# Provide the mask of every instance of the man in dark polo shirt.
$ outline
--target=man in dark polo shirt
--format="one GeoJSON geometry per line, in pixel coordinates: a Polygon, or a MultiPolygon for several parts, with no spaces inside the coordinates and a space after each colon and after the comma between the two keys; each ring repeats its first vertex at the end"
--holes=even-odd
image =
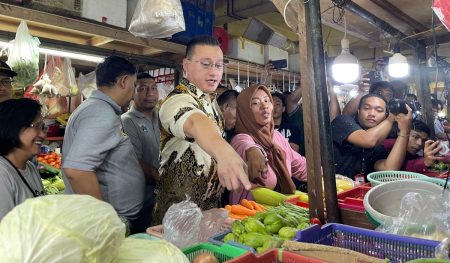
{"type": "Polygon", "coordinates": [[[361,98],[358,109],[358,114],[355,119],[349,116],[345,115],[338,116],[332,123],[332,133],[334,144],[334,154],[336,170],[336,174],[341,174],[353,178],[359,174],[365,175],[376,170],[400,170],[405,156],[411,127],[412,115],[411,110],[408,106],[408,114],[402,114],[394,115],[388,113],[386,100],[380,95],[369,93],[361,98]],[[390,132],[394,121],[398,122],[399,131],[397,139],[390,154],[388,155],[381,144],[390,132]]]}

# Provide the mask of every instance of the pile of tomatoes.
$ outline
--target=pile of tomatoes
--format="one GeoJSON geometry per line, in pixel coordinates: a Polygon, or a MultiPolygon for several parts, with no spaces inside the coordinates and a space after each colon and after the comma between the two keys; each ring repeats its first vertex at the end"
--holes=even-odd
{"type": "Polygon", "coordinates": [[[38,161],[52,166],[57,169],[60,169],[61,167],[61,155],[54,152],[50,152],[52,153],[42,154],[40,154],[37,158],[38,161]]]}

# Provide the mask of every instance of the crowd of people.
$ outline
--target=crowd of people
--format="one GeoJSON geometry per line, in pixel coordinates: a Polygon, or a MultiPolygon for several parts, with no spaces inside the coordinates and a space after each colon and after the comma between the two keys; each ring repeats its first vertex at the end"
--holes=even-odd
{"type": "MultiPolygon", "coordinates": [[[[151,225],[161,224],[164,214],[171,205],[185,200],[187,196],[203,210],[236,203],[244,198],[251,199],[251,188],[262,186],[287,194],[292,193],[307,181],[300,87],[288,94],[270,90],[262,82],[246,88],[240,93],[225,87],[217,88],[221,81],[225,65],[222,51],[216,39],[205,35],[194,38],[187,46],[183,66],[184,77],[166,98],[160,100],[155,80],[149,73],[137,72],[135,65],[123,57],[111,56],[96,66],[97,90],[72,113],[65,131],[62,153],[62,172],[67,194],[87,194],[111,204],[133,233],[142,232],[151,225]],[[132,102],[127,113],[121,110],[132,102]]],[[[406,104],[406,112],[389,111],[389,102],[396,99],[416,101],[413,94],[407,94],[407,87],[404,83],[383,81],[370,84],[363,81],[356,97],[349,101],[341,112],[337,98],[329,84],[328,91],[334,155],[336,172],[353,179],[366,176],[372,171],[395,170],[422,172],[444,158],[437,155],[441,148],[440,143],[429,138],[430,130],[425,123],[417,119],[412,109],[406,104]]],[[[30,99],[11,99],[11,83],[15,74],[6,63],[0,62],[0,218],[26,199],[45,194],[38,171],[30,159],[38,153],[45,138],[45,128],[39,103],[30,99]]],[[[439,139],[446,137],[447,127],[438,121],[441,131],[434,127],[439,139]]],[[[442,103],[434,99],[433,106],[437,114],[442,108],[442,103]]]]}

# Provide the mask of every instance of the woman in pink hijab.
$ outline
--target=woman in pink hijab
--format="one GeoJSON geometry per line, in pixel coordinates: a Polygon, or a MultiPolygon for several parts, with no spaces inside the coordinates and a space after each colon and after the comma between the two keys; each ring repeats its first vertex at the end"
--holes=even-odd
{"type": "MultiPolygon", "coordinates": [[[[284,194],[291,194],[295,192],[296,188],[291,176],[293,176],[300,180],[306,181],[306,159],[291,148],[288,142],[278,131],[274,130],[274,123],[272,114],[273,110],[273,101],[269,90],[263,85],[252,86],[242,91],[237,98],[237,110],[235,131],[236,133],[231,142],[232,146],[248,165],[248,173],[250,181],[252,181],[254,187],[261,186],[271,189],[284,194]]],[[[239,203],[242,198],[253,199],[250,192],[243,190],[240,192],[234,192],[230,193],[230,203],[233,204],[239,203]]]]}

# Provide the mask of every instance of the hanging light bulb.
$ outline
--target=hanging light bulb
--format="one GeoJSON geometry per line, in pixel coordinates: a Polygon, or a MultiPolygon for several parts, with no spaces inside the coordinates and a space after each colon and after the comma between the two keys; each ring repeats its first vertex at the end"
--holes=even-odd
{"type": "Polygon", "coordinates": [[[345,84],[348,83],[353,83],[359,79],[360,71],[359,63],[357,58],[349,52],[349,41],[346,37],[346,21],[344,15],[344,37],[341,41],[341,45],[342,49],[341,54],[335,58],[332,67],[332,75],[335,81],[345,84]]]}
{"type": "Polygon", "coordinates": [[[407,61],[406,57],[401,54],[400,51],[399,47],[395,47],[394,52],[395,52],[393,56],[389,58],[388,71],[389,75],[394,78],[402,78],[408,75],[409,73],[409,65],[407,61]]]}

